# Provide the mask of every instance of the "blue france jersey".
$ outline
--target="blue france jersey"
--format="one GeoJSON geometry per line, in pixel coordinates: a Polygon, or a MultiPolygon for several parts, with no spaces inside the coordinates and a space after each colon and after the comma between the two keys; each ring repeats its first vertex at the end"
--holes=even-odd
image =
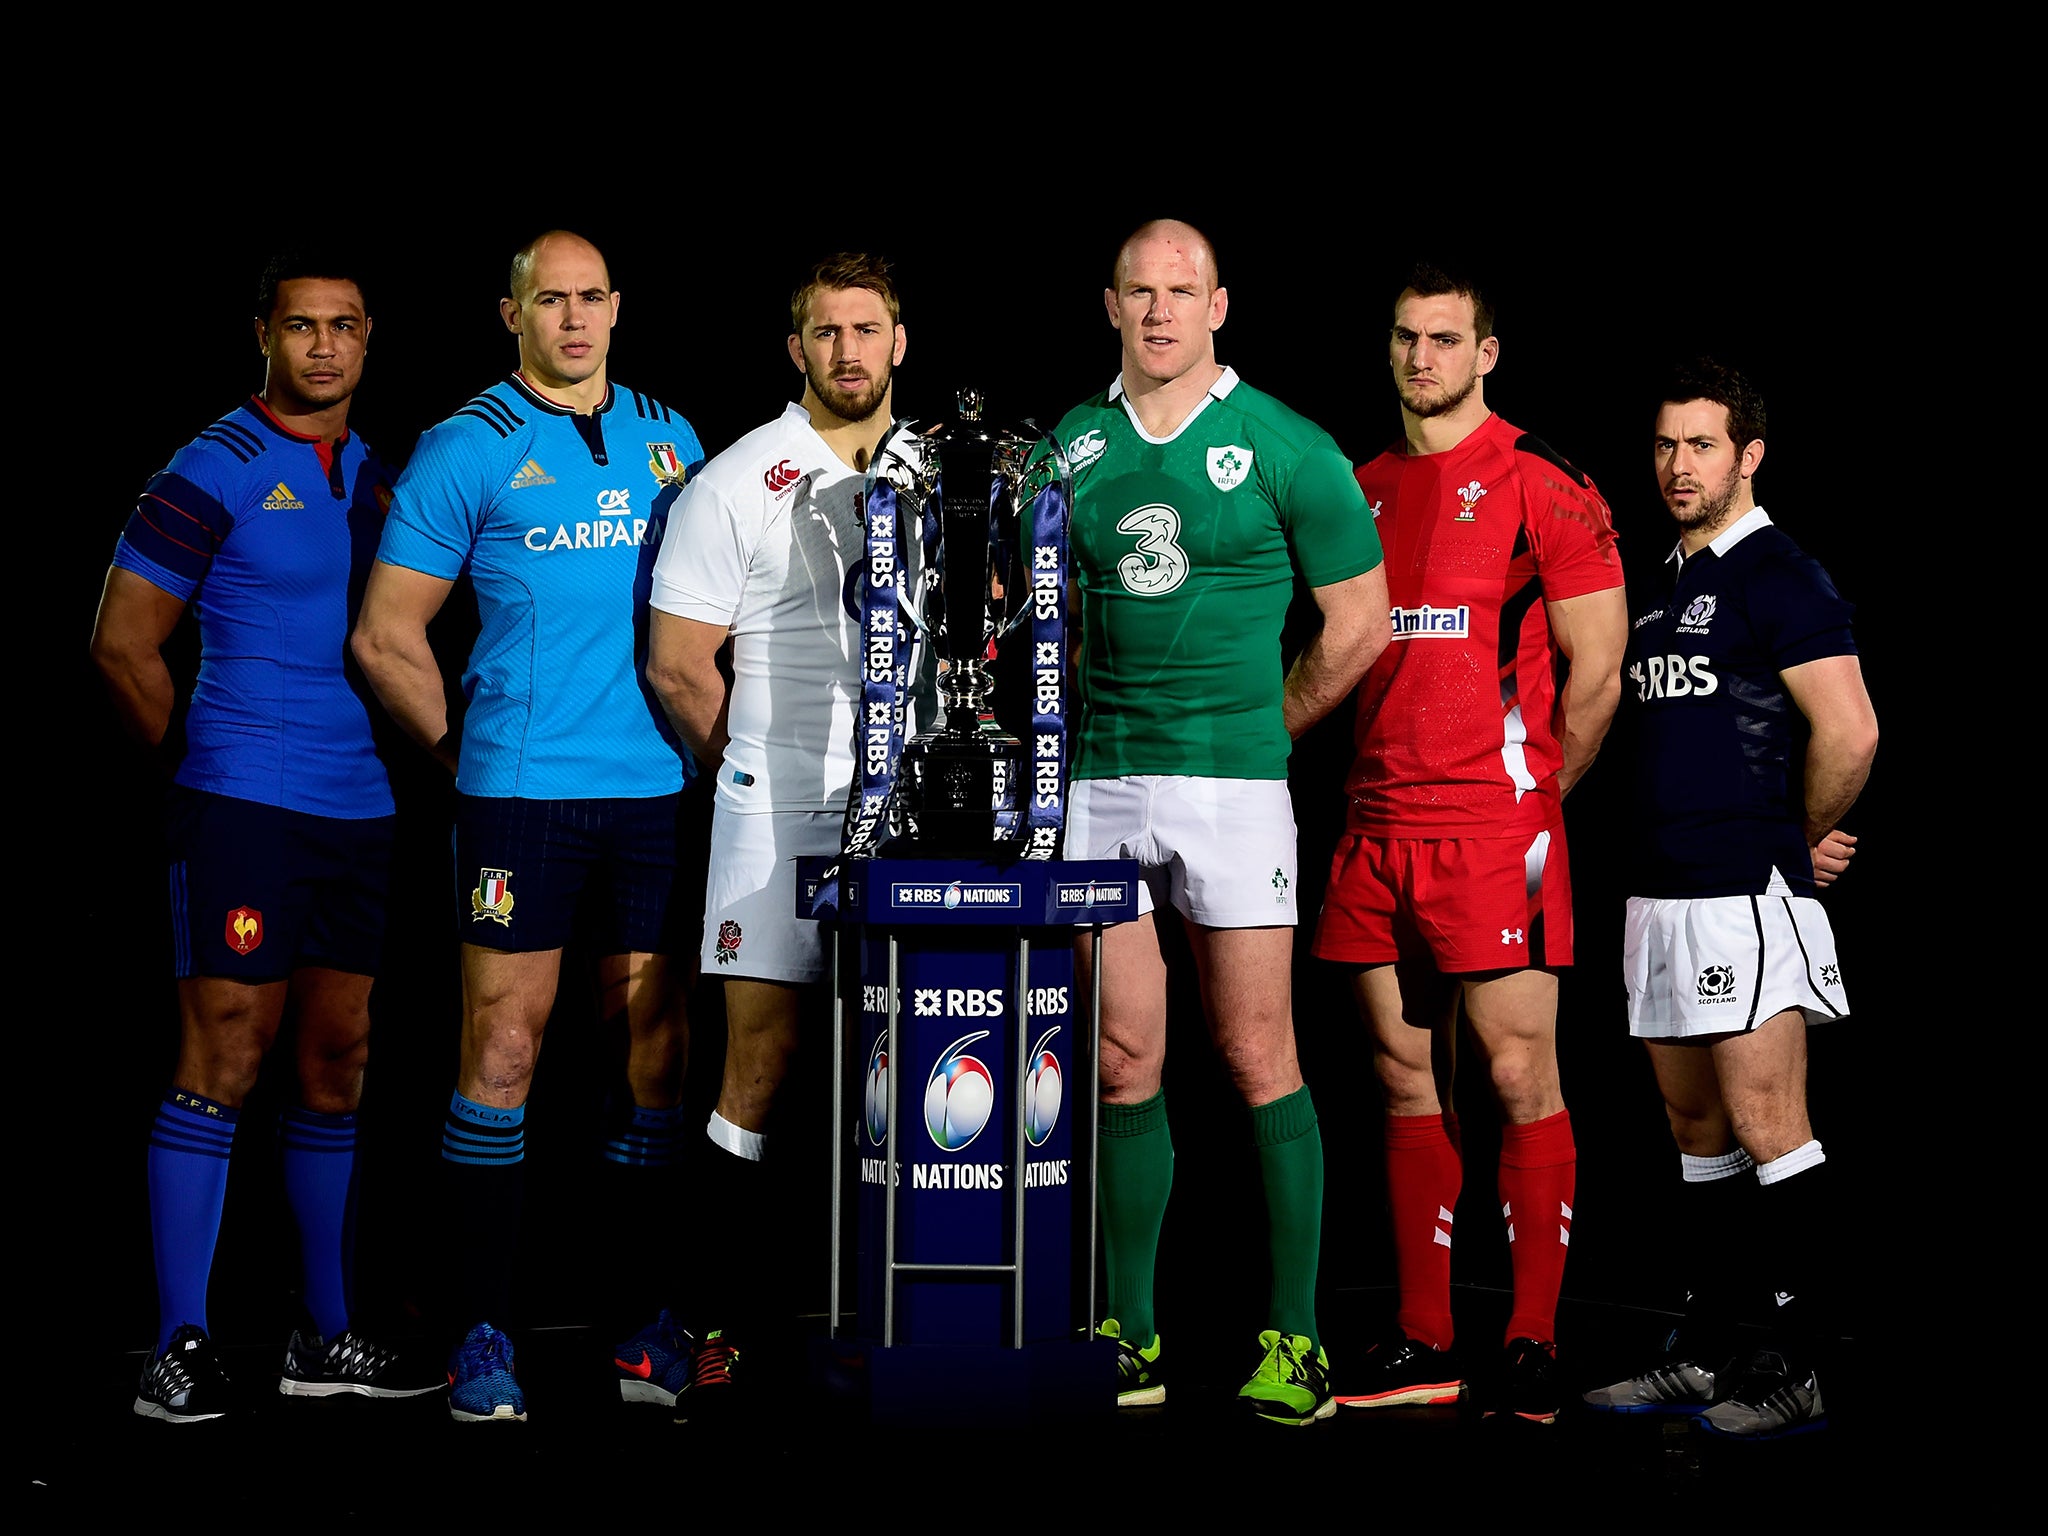
{"type": "Polygon", "coordinates": [[[596,412],[584,417],[541,398],[516,375],[477,396],[422,437],[400,480],[377,558],[450,581],[467,570],[475,591],[481,627],[461,682],[467,702],[456,787],[470,795],[535,799],[641,798],[677,792],[693,768],[642,673],[652,567],[669,507],[704,456],[690,423],[653,399],[613,386],[596,412]]]}
{"type": "Polygon", "coordinates": [[[360,437],[349,433],[330,446],[287,430],[254,398],[198,434],[148,483],[117,544],[112,563],[191,605],[200,635],[200,660],[186,723],[186,753],[175,777],[179,785],[330,818],[359,819],[393,814],[394,803],[347,642],[391,494],[388,473],[360,437]]]}
{"type": "Polygon", "coordinates": [[[1625,665],[1621,737],[1633,751],[1634,835],[1629,894],[1656,899],[1762,894],[1775,867],[1798,896],[1815,893],[1802,804],[1805,719],[1780,678],[1783,671],[1829,656],[1856,654],[1849,626],[1854,608],[1839,595],[1826,571],[1757,509],[1680,564],[1674,581],[1664,572],[1665,595],[1634,619],[1625,665]]]}

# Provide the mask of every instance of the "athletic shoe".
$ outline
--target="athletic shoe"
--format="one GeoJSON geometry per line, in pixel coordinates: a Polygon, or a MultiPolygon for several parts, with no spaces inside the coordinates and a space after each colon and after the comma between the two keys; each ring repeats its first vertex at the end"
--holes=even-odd
{"type": "Polygon", "coordinates": [[[1508,1415],[1544,1425],[1555,1422],[1563,1395],[1557,1379],[1555,1344],[1519,1337],[1507,1344],[1500,1375],[1494,1386],[1493,1404],[1484,1410],[1482,1416],[1508,1415]]]}
{"type": "Polygon", "coordinates": [[[1398,1334],[1373,1346],[1368,1352],[1355,1385],[1361,1390],[1335,1397],[1336,1403],[1348,1409],[1456,1403],[1465,1385],[1448,1352],[1398,1334]]]}
{"type": "Polygon", "coordinates": [[[197,1422],[221,1417],[228,1411],[231,1389],[218,1354],[204,1331],[187,1323],[176,1330],[162,1352],[151,1356],[143,1366],[137,1395],[132,1406],[137,1415],[177,1423],[197,1422]]]}
{"type": "Polygon", "coordinates": [[[1120,1323],[1115,1318],[1107,1318],[1097,1327],[1097,1336],[1115,1341],[1118,1388],[1117,1403],[1119,1408],[1155,1405],[1165,1402],[1166,1388],[1164,1383],[1160,1336],[1155,1333],[1150,1346],[1141,1350],[1123,1337],[1120,1323]]]}
{"type": "Polygon", "coordinates": [[[450,1416],[457,1422],[525,1421],[527,1417],[523,1394],[515,1378],[514,1353],[510,1339],[488,1323],[479,1323],[471,1330],[452,1355],[448,1370],[450,1416]]]}
{"type": "Polygon", "coordinates": [[[1760,1348],[1749,1357],[1724,1400],[1694,1418],[1694,1424],[1716,1435],[1752,1440],[1765,1440],[1824,1429],[1827,1420],[1815,1371],[1790,1362],[1780,1351],[1760,1348]]]}
{"type": "Polygon", "coordinates": [[[1580,1401],[1589,1408],[1603,1412],[1627,1414],[1694,1414],[1718,1402],[1728,1374],[1708,1367],[1693,1358],[1667,1351],[1665,1358],[1642,1374],[1583,1393],[1580,1401]]]}
{"type": "Polygon", "coordinates": [[[649,1403],[672,1408],[689,1383],[692,1373],[694,1340],[665,1308],[656,1320],[617,1347],[614,1357],[620,1396],[625,1403],[649,1403]]]}
{"type": "Polygon", "coordinates": [[[294,1329],[277,1385],[281,1394],[321,1396],[353,1394],[374,1398],[408,1398],[446,1389],[448,1383],[444,1374],[423,1372],[419,1363],[350,1329],[327,1341],[294,1329]]]}
{"type": "Polygon", "coordinates": [[[705,1421],[722,1423],[722,1416],[731,1412],[738,1384],[738,1367],[741,1351],[726,1336],[723,1330],[712,1330],[691,1350],[689,1378],[678,1393],[676,1422],[705,1421]]]}
{"type": "Polygon", "coordinates": [[[1257,1418],[1289,1426],[1304,1426],[1333,1415],[1337,1406],[1329,1388],[1327,1356],[1304,1335],[1285,1335],[1271,1329],[1260,1332],[1259,1341],[1265,1352],[1259,1368],[1237,1396],[1257,1418]]]}

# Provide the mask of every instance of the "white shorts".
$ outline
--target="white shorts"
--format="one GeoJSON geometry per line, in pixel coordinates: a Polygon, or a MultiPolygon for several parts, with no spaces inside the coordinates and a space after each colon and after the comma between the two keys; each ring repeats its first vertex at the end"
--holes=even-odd
{"type": "Polygon", "coordinates": [[[1849,1011],[1830,924],[1819,901],[1810,897],[1764,895],[1690,899],[1629,898],[1626,911],[1624,967],[1630,1033],[1646,1039],[1681,1039],[1750,1031],[1787,1009],[1801,1009],[1808,1024],[1847,1017],[1849,1011]]]}
{"type": "Polygon", "coordinates": [[[1141,866],[1140,915],[1166,902],[1195,922],[1220,929],[1296,925],[1297,831],[1286,781],[1139,775],[1117,778],[1076,780],[1071,789],[1063,857],[1070,859],[1134,858],[1141,866]]]}
{"type": "Polygon", "coordinates": [[[713,808],[700,966],[705,979],[732,977],[794,983],[817,981],[829,975],[829,957],[823,923],[796,916],[796,858],[807,855],[835,855],[840,851],[843,814],[840,810],[732,812],[721,799],[713,808]]]}

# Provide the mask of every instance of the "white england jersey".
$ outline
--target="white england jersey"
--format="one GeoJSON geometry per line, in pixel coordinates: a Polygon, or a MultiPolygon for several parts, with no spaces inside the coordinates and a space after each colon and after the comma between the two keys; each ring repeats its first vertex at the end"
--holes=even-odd
{"type": "Polygon", "coordinates": [[[815,810],[843,807],[853,774],[852,730],[859,689],[859,626],[844,602],[849,572],[863,557],[861,501],[864,475],[846,466],[813,429],[804,406],[792,402],[778,419],[745,435],[693,476],[673,508],[654,567],[650,605],[678,617],[730,627],[734,675],[728,712],[729,745],[717,776],[719,802],[736,812],[815,810]]]}

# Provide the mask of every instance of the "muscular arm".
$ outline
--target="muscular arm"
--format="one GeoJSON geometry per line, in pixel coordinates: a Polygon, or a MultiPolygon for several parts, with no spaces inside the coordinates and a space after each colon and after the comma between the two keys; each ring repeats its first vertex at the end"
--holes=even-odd
{"type": "Polygon", "coordinates": [[[1547,603],[1546,614],[1559,649],[1571,665],[1559,695],[1561,765],[1557,781],[1561,800],[1589,769],[1610,726],[1620,698],[1620,668],[1626,650],[1628,622],[1625,588],[1615,587],[1547,603]]]}
{"type": "Polygon", "coordinates": [[[715,661],[728,636],[728,628],[650,608],[650,631],[646,677],[660,699],[671,722],[700,763],[709,769],[721,762],[728,743],[728,689],[715,661]]]}
{"type": "Polygon", "coordinates": [[[109,568],[90,643],[90,653],[126,731],[145,746],[159,746],[168,730],[175,699],[174,684],[161,652],[184,611],[187,603],[128,570],[117,566],[109,568]]]}
{"type": "Polygon", "coordinates": [[[1846,863],[1847,851],[1840,847],[1843,837],[1829,843],[1829,835],[1854,802],[1867,779],[1877,745],[1878,727],[1856,655],[1837,655],[1790,667],[1780,674],[1791,697],[1807,720],[1811,730],[1804,761],[1805,835],[1810,850],[1827,845],[1836,867],[1828,873],[1830,878],[1846,863]]]}
{"type": "Polygon", "coordinates": [[[453,773],[458,763],[458,746],[448,725],[447,700],[441,673],[427,636],[427,625],[440,610],[454,583],[381,561],[374,562],[351,640],[352,651],[382,705],[403,730],[453,773]]]}
{"type": "Polygon", "coordinates": [[[1318,634],[1297,658],[1284,681],[1283,718],[1291,739],[1297,739],[1346,697],[1391,639],[1390,601],[1383,564],[1360,575],[1311,590],[1324,621],[1318,634]]]}

